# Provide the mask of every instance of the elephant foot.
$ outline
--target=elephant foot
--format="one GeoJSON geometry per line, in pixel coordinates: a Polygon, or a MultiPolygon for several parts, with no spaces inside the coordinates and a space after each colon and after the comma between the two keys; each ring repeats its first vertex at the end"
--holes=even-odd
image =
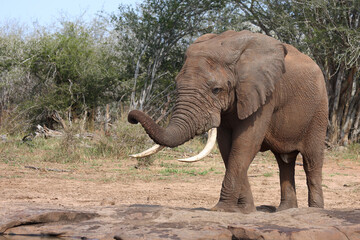
{"type": "Polygon", "coordinates": [[[281,202],[279,206],[276,210],[277,211],[281,211],[292,208],[298,208],[297,202],[281,202]]]}
{"type": "Polygon", "coordinates": [[[309,207],[320,208],[324,208],[324,204],[323,201],[318,201],[320,202],[312,202],[308,204],[309,207]]]}
{"type": "Polygon", "coordinates": [[[229,204],[222,202],[218,202],[214,207],[210,209],[211,211],[228,212],[241,212],[237,205],[235,204],[229,204]]]}
{"type": "Polygon", "coordinates": [[[319,195],[319,193],[314,194],[312,193],[311,192],[308,202],[308,206],[311,207],[320,208],[324,208],[324,202],[322,194],[322,190],[319,195]]]}
{"type": "Polygon", "coordinates": [[[214,207],[210,209],[211,211],[228,212],[240,212],[246,214],[247,214],[256,210],[254,205],[252,204],[247,205],[241,204],[243,205],[235,204],[231,204],[220,201],[214,206],[214,207]]]}

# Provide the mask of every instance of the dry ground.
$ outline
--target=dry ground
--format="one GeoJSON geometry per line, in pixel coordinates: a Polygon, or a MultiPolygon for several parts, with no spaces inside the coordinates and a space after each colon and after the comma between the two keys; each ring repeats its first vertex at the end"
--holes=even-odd
{"type": "MultiPolygon", "coordinates": [[[[99,158],[91,161],[68,163],[62,163],[38,161],[18,161],[16,155],[7,156],[5,151],[0,158],[0,207],[5,207],[10,203],[21,203],[30,202],[38,204],[72,207],[83,206],[99,206],[129,204],[145,204],[195,208],[201,207],[210,208],[217,203],[224,171],[222,160],[217,151],[202,161],[190,164],[170,160],[178,154],[166,149],[150,166],[138,168],[136,160],[130,159],[99,158]]],[[[334,151],[327,152],[323,172],[323,186],[325,201],[325,209],[360,208],[360,158],[358,154],[348,154],[344,151],[340,153],[334,151]]],[[[271,153],[262,153],[257,156],[249,170],[249,176],[256,205],[269,205],[278,206],[280,198],[278,168],[275,160],[271,153]]],[[[299,207],[307,207],[307,191],[305,174],[301,165],[296,165],[296,184],[299,207]]],[[[296,161],[301,164],[301,156],[296,161]]]]}

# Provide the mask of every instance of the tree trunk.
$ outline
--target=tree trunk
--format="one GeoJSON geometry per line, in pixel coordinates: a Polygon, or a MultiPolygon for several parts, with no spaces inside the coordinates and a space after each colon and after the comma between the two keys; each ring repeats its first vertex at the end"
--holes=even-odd
{"type": "Polygon", "coordinates": [[[135,68],[134,77],[134,85],[131,93],[130,100],[130,110],[136,109],[138,104],[138,102],[136,99],[137,82],[139,74],[141,62],[141,59],[145,53],[145,52],[147,48],[147,44],[142,50],[137,60],[135,68]]]}
{"type": "MultiPolygon", "coordinates": [[[[328,134],[328,141],[332,144],[348,145],[349,143],[358,141],[360,132],[359,130],[360,104],[360,100],[359,75],[356,67],[349,69],[345,69],[344,65],[341,65],[336,75],[329,79],[329,86],[331,86],[329,93],[330,100],[329,105],[330,112],[329,117],[330,124],[328,134]]],[[[329,72],[333,69],[328,69],[329,72]]]]}

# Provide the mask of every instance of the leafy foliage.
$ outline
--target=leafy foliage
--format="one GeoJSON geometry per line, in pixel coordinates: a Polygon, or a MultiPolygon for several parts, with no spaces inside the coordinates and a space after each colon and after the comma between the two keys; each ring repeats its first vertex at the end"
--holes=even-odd
{"type": "Polygon", "coordinates": [[[0,66],[2,74],[0,80],[0,90],[3,94],[0,110],[18,105],[17,113],[21,113],[29,121],[37,124],[48,121],[54,112],[68,113],[71,118],[75,118],[88,111],[104,104],[124,93],[124,89],[119,89],[123,80],[118,71],[119,66],[116,53],[112,48],[112,35],[99,37],[98,29],[80,22],[70,22],[64,21],[59,30],[53,33],[49,31],[37,32],[27,36],[2,33],[0,44],[1,53],[0,66]]]}
{"type": "Polygon", "coordinates": [[[30,72],[38,78],[36,105],[39,110],[46,112],[46,116],[54,111],[69,111],[74,114],[80,114],[86,110],[91,109],[104,103],[108,98],[107,94],[119,79],[115,64],[110,61],[111,55],[106,55],[102,53],[102,49],[96,45],[96,43],[89,33],[89,29],[70,22],[64,23],[62,31],[51,35],[45,35],[40,38],[35,40],[39,41],[39,47],[31,52],[32,56],[32,63],[30,67],[30,72]]]}
{"type": "MultiPolygon", "coordinates": [[[[144,110],[150,111],[154,105],[159,108],[159,102],[154,104],[154,100],[164,103],[171,101],[174,79],[177,73],[180,69],[183,61],[183,55],[190,42],[194,40],[194,36],[211,31],[211,22],[217,11],[220,11],[225,5],[225,1],[220,0],[216,1],[203,0],[199,1],[189,0],[185,1],[167,0],[156,1],[154,0],[146,0],[135,9],[128,7],[120,7],[120,12],[117,16],[113,16],[113,20],[116,24],[120,37],[119,41],[124,57],[127,72],[132,79],[131,85],[133,86],[130,98],[130,108],[138,108],[144,110]]],[[[160,104],[160,108],[165,107],[160,104]]]]}
{"type": "Polygon", "coordinates": [[[79,20],[71,21],[61,21],[57,28],[52,29],[39,26],[33,32],[16,23],[0,27],[0,128],[7,127],[6,131],[25,131],[41,123],[51,124],[53,112],[59,112],[70,121],[81,117],[93,121],[105,104],[110,104],[114,112],[123,111],[123,107],[142,109],[159,121],[169,114],[176,95],[174,80],[183,63],[184,53],[189,44],[202,34],[210,32],[219,33],[229,29],[238,30],[246,29],[267,34],[293,45],[313,58],[321,68],[325,77],[329,98],[329,123],[328,140],[329,144],[345,144],[360,141],[360,76],[359,72],[360,56],[360,33],[359,29],[360,15],[360,2],[356,0],[324,0],[310,1],[250,0],[237,1],[233,0],[187,0],[183,1],[171,0],[144,0],[134,8],[130,6],[120,6],[118,12],[109,17],[101,16],[88,23],[79,20]]]}

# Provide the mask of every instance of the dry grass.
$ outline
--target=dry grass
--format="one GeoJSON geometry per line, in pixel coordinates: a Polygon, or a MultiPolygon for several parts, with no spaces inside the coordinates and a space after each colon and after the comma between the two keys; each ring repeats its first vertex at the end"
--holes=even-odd
{"type": "MultiPolygon", "coordinates": [[[[15,201],[33,201],[39,204],[46,204],[50,202],[63,205],[78,206],[105,204],[110,201],[116,204],[155,204],[182,207],[211,207],[217,202],[225,170],[224,165],[217,149],[213,150],[211,154],[202,161],[189,164],[175,161],[175,159],[193,155],[200,151],[204,144],[203,138],[197,138],[177,148],[172,149],[166,148],[156,155],[141,162],[128,156],[128,154],[141,151],[153,144],[146,135],[141,127],[137,125],[127,125],[120,122],[113,127],[110,137],[98,132],[94,139],[80,139],[71,135],[58,139],[52,138],[48,139],[38,138],[23,142],[21,137],[8,137],[8,141],[0,143],[0,183],[3,187],[0,191],[0,202],[5,203],[15,201]]],[[[358,173],[360,168],[359,145],[355,145],[348,148],[327,151],[323,171],[323,186],[326,203],[326,208],[353,208],[359,206],[359,198],[360,184],[358,178],[358,173]]],[[[276,206],[280,198],[279,179],[279,173],[276,161],[270,152],[259,153],[251,165],[248,172],[249,179],[256,204],[276,206]]],[[[296,177],[297,193],[300,207],[307,207],[307,190],[305,173],[302,166],[296,165],[296,177]]],[[[300,155],[297,162],[301,162],[300,155]]]]}
{"type": "MultiPolygon", "coordinates": [[[[129,154],[137,153],[146,149],[154,144],[152,140],[147,136],[141,125],[133,125],[128,123],[123,119],[113,124],[109,133],[99,132],[95,132],[93,139],[85,138],[79,138],[76,134],[80,133],[80,128],[75,125],[68,127],[66,131],[62,130],[64,134],[62,138],[49,138],[47,139],[39,137],[23,141],[21,136],[8,136],[6,141],[0,142],[0,162],[7,164],[19,166],[29,165],[44,168],[53,168],[54,166],[63,169],[76,169],[78,166],[91,168],[102,166],[122,166],[121,172],[127,171],[130,176],[137,169],[149,169],[149,165],[154,167],[151,169],[157,169],[155,174],[152,170],[144,171],[142,178],[148,178],[147,175],[152,176],[163,176],[167,177],[175,175],[204,175],[213,170],[205,169],[196,169],[188,170],[189,166],[195,165],[181,164],[172,166],[162,162],[168,159],[174,159],[183,157],[194,154],[200,151],[204,145],[204,138],[198,137],[188,143],[173,149],[165,149],[157,155],[135,160],[129,157],[129,154]]],[[[215,154],[219,151],[215,150],[215,154]]]]}
{"type": "MultiPolygon", "coordinates": [[[[109,134],[105,134],[102,132],[96,132],[94,139],[79,138],[74,135],[79,132],[79,128],[73,127],[66,131],[63,138],[35,138],[29,141],[21,141],[22,137],[18,136],[8,137],[7,141],[0,142],[0,162],[13,166],[31,166],[43,168],[56,168],[68,170],[79,169],[90,172],[96,169],[102,169],[104,176],[96,177],[103,181],[115,181],[120,178],[137,178],[149,181],[157,179],[182,178],[188,176],[194,176],[217,175],[224,173],[224,169],[218,149],[213,150],[211,155],[206,159],[206,163],[195,163],[191,164],[181,163],[172,160],[189,156],[194,155],[202,149],[206,140],[202,137],[198,137],[191,141],[183,145],[173,149],[167,148],[154,156],[136,160],[129,157],[128,155],[134,153],[139,152],[155,144],[149,138],[141,126],[129,124],[124,119],[113,124],[109,134]]],[[[326,158],[336,161],[340,166],[343,159],[360,163],[360,144],[355,144],[345,148],[328,150],[326,154],[326,158]]],[[[259,154],[254,164],[258,164],[277,163],[271,153],[267,152],[259,154]]],[[[261,174],[262,177],[269,178],[277,175],[277,169],[269,169],[261,174]]]]}

